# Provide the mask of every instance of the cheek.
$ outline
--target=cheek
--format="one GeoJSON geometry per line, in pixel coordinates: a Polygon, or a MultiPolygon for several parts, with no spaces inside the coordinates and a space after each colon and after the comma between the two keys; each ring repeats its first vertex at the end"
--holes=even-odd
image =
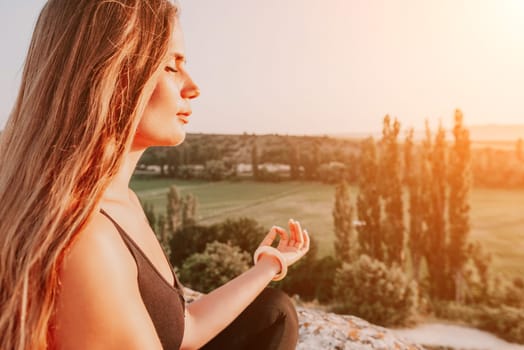
{"type": "Polygon", "coordinates": [[[148,103],[137,128],[134,142],[136,146],[170,146],[178,144],[184,140],[185,133],[177,116],[179,103],[178,89],[176,84],[168,82],[158,83],[148,103]]]}
{"type": "Polygon", "coordinates": [[[178,111],[177,108],[180,97],[179,94],[179,90],[175,83],[163,80],[158,83],[147,105],[146,109],[157,114],[158,115],[175,117],[178,111]]]}

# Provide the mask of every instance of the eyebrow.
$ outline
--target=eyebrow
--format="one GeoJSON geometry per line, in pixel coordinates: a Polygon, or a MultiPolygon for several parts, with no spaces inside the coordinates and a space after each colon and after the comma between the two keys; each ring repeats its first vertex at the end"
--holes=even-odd
{"type": "Polygon", "coordinates": [[[183,63],[187,63],[185,55],[182,54],[177,52],[173,52],[169,54],[171,55],[170,56],[175,58],[175,62],[176,60],[177,62],[182,61],[183,63]]]}

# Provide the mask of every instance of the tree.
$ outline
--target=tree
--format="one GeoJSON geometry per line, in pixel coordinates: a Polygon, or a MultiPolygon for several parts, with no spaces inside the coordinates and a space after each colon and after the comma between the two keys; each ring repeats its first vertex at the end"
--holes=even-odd
{"type": "Polygon", "coordinates": [[[181,164],[181,152],[178,147],[170,147],[167,151],[167,175],[171,177],[175,177],[176,176],[178,172],[178,168],[181,164]]]}
{"type": "Polygon", "coordinates": [[[353,212],[351,203],[349,197],[348,187],[345,181],[343,181],[336,186],[334,208],[332,212],[335,231],[335,240],[334,244],[335,252],[335,257],[342,262],[351,262],[352,258],[355,258],[357,252],[351,252],[352,247],[353,229],[352,223],[353,212]]]}
{"type": "Polygon", "coordinates": [[[226,170],[225,162],[222,160],[208,160],[205,164],[205,178],[208,180],[214,181],[218,181],[222,180],[225,176],[226,170]]]}
{"type": "Polygon", "coordinates": [[[258,153],[256,139],[254,139],[252,149],[251,155],[252,165],[253,177],[256,179],[260,178],[259,177],[259,170],[258,165],[259,167],[258,160],[258,153]]]}
{"type": "Polygon", "coordinates": [[[159,215],[158,220],[157,227],[155,233],[159,242],[167,257],[171,257],[172,256],[172,252],[170,242],[171,238],[172,240],[172,236],[170,233],[167,228],[167,224],[164,215],[159,215]]]}
{"type": "Polygon", "coordinates": [[[430,289],[431,296],[441,299],[447,298],[448,285],[447,254],[446,214],[446,184],[447,180],[446,161],[446,150],[447,146],[445,136],[445,131],[441,124],[436,134],[434,144],[431,153],[431,182],[429,188],[430,201],[431,205],[430,215],[427,225],[428,250],[426,253],[431,284],[430,289]]]}
{"type": "Polygon", "coordinates": [[[370,256],[375,259],[380,260],[384,258],[381,235],[381,210],[377,185],[378,167],[377,163],[376,148],[373,138],[368,138],[362,142],[360,160],[359,193],[357,197],[357,211],[359,223],[357,227],[359,246],[361,252],[370,256]]]}
{"type": "Polygon", "coordinates": [[[176,187],[175,186],[171,186],[167,195],[167,205],[166,209],[167,217],[167,231],[174,233],[177,230],[181,227],[182,223],[181,213],[182,211],[182,199],[176,187]]]}
{"type": "Polygon", "coordinates": [[[153,204],[150,202],[144,202],[140,201],[141,205],[142,206],[144,210],[144,214],[145,214],[149,224],[152,229],[156,232],[157,219],[154,210],[153,204]]]}
{"type": "Polygon", "coordinates": [[[380,168],[378,181],[380,194],[384,207],[384,219],[381,227],[386,253],[386,261],[391,265],[395,263],[401,266],[403,266],[405,237],[403,218],[402,183],[400,169],[400,159],[399,152],[398,137],[400,130],[400,124],[396,118],[392,124],[390,117],[386,114],[383,124],[383,136],[381,142],[382,150],[380,160],[380,168]]]}
{"type": "Polygon", "coordinates": [[[195,196],[189,193],[185,195],[183,199],[182,212],[182,216],[181,221],[182,227],[185,227],[196,224],[197,201],[195,196]]]}
{"type": "Polygon", "coordinates": [[[300,154],[300,162],[304,169],[304,178],[308,180],[312,180],[317,179],[318,175],[318,169],[321,163],[320,158],[320,146],[318,140],[313,140],[307,149],[303,148],[300,154]]]}
{"type": "Polygon", "coordinates": [[[407,187],[409,195],[409,220],[408,243],[415,280],[419,282],[421,278],[421,263],[424,256],[424,252],[425,248],[424,243],[423,227],[424,219],[424,208],[422,204],[422,189],[421,182],[423,178],[420,175],[420,165],[416,163],[413,136],[414,138],[414,130],[410,129],[406,137],[404,145],[404,181],[407,187]]]}
{"type": "Polygon", "coordinates": [[[462,301],[464,297],[463,286],[463,276],[462,271],[467,258],[467,248],[468,235],[470,230],[469,215],[470,208],[469,201],[469,195],[471,184],[471,172],[470,168],[471,158],[469,131],[463,126],[463,113],[459,110],[455,111],[453,134],[454,136],[454,143],[451,149],[449,163],[449,174],[448,178],[449,192],[448,218],[449,224],[449,232],[448,261],[450,272],[453,278],[454,284],[455,300],[462,301]]]}
{"type": "Polygon", "coordinates": [[[297,180],[299,177],[299,157],[297,147],[288,137],[287,140],[289,152],[290,177],[293,180],[297,180]]]}

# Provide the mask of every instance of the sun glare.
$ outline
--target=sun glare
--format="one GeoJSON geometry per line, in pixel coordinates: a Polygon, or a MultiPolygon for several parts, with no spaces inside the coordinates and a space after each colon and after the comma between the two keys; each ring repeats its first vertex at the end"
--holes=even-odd
{"type": "Polygon", "coordinates": [[[501,21],[504,22],[500,24],[507,30],[507,35],[512,39],[518,40],[524,44],[524,26],[522,25],[524,22],[524,1],[520,0],[507,0],[505,1],[501,1],[496,3],[501,7],[501,21]]]}

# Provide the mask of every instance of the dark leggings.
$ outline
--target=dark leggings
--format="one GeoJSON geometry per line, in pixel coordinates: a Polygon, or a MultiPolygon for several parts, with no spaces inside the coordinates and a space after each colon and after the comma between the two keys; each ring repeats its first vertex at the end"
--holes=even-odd
{"type": "Polygon", "coordinates": [[[259,296],[227,327],[207,344],[201,348],[205,350],[218,349],[282,350],[288,350],[295,349],[298,339],[298,319],[296,311],[289,297],[282,291],[272,288],[265,288],[259,296]]]}

